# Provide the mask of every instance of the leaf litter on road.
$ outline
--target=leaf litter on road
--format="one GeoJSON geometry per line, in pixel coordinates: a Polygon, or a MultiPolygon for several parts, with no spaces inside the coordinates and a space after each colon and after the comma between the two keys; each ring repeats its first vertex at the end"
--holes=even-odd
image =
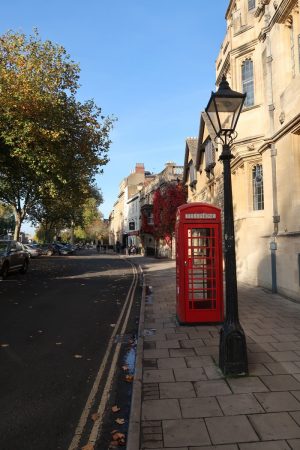
{"type": "Polygon", "coordinates": [[[113,405],[115,406],[112,406],[112,412],[115,412],[113,413],[120,411],[120,409],[117,405],[113,405]]]}

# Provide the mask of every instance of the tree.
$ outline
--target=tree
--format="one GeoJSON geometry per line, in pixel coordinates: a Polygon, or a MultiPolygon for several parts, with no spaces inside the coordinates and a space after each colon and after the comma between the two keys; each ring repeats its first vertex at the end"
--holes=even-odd
{"type": "Polygon", "coordinates": [[[87,187],[94,184],[95,176],[109,160],[107,155],[110,144],[109,135],[114,119],[102,115],[101,110],[92,100],[81,103],[75,99],[79,86],[79,66],[72,61],[64,48],[49,41],[42,42],[37,32],[27,38],[24,34],[9,32],[0,38],[0,86],[1,92],[0,115],[0,200],[13,208],[16,220],[15,239],[19,236],[20,228],[29,211],[39,206],[47,210],[52,199],[56,200],[61,191],[61,186],[71,183],[74,190],[83,192],[87,187]]]}
{"type": "Polygon", "coordinates": [[[13,211],[11,207],[0,203],[0,236],[2,235],[6,235],[9,231],[14,229],[15,225],[15,221],[13,211]]]}

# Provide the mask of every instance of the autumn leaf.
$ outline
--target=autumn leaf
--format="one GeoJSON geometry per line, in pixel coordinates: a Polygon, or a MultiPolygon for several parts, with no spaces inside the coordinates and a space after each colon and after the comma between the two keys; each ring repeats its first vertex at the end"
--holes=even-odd
{"type": "Polygon", "coordinates": [[[118,432],[112,435],[112,438],[114,441],[118,440],[118,441],[123,439],[125,438],[125,434],[121,433],[122,432],[118,432]]]}
{"type": "Polygon", "coordinates": [[[123,418],[118,418],[114,421],[118,424],[121,425],[125,423],[125,419],[123,418]]]}
{"type": "Polygon", "coordinates": [[[74,357],[74,358],[79,359],[83,358],[83,356],[79,354],[75,354],[74,357]]]}
{"type": "Polygon", "coordinates": [[[94,422],[100,418],[100,414],[98,413],[93,413],[91,417],[94,422]]]}
{"type": "Polygon", "coordinates": [[[123,365],[122,368],[123,371],[128,371],[129,369],[130,368],[126,365],[123,365]]]}
{"type": "Polygon", "coordinates": [[[125,380],[125,381],[130,383],[133,382],[134,378],[134,376],[132,375],[126,375],[125,380]]]}
{"type": "Polygon", "coordinates": [[[112,408],[112,412],[115,412],[113,413],[120,411],[120,408],[116,405],[115,404],[112,408]]]}
{"type": "Polygon", "coordinates": [[[95,447],[94,446],[92,443],[88,443],[88,444],[81,448],[81,450],[94,450],[95,447]]]}

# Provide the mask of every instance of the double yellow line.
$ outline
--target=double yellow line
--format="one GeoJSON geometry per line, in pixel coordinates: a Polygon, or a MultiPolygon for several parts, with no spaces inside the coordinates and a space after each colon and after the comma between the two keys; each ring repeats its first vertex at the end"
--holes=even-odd
{"type": "MultiPolygon", "coordinates": [[[[97,393],[106,368],[107,363],[113,347],[117,333],[123,335],[126,330],[138,282],[138,272],[136,266],[129,261],[126,260],[132,267],[133,278],[124,304],[115,327],[114,328],[108,344],[107,349],[99,369],[93,385],[75,431],[74,436],[68,450],[78,450],[80,442],[88,420],[92,408],[94,404],[97,393]],[[120,333],[117,332],[121,328],[120,333]]],[[[95,444],[101,431],[103,416],[108,399],[116,369],[118,359],[122,343],[118,342],[116,346],[113,358],[97,411],[97,418],[95,421],[89,436],[87,444],[95,444]]]]}

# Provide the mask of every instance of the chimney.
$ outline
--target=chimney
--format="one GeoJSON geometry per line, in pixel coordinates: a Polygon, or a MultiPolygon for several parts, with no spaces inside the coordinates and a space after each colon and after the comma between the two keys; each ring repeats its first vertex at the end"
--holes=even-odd
{"type": "Polygon", "coordinates": [[[135,173],[139,173],[144,174],[144,163],[136,163],[135,172],[135,173]]]}

